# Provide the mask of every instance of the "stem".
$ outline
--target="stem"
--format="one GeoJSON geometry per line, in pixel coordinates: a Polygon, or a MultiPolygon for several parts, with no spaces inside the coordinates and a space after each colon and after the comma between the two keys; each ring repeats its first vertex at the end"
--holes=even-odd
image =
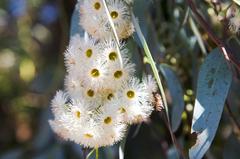
{"type": "Polygon", "coordinates": [[[185,156],[178,144],[177,145],[176,139],[170,125],[170,121],[168,107],[166,97],[164,91],[164,90],[160,77],[158,73],[158,70],[151,54],[150,50],[144,37],[140,27],[138,23],[136,18],[132,12],[132,17],[133,23],[139,38],[141,42],[149,63],[153,72],[155,78],[157,82],[158,86],[159,87],[161,96],[162,96],[164,108],[166,113],[165,112],[166,118],[166,123],[169,130],[172,141],[176,148],[182,156],[184,159],[185,157],[185,156]]]}
{"type": "MultiPolygon", "coordinates": [[[[173,136],[171,136],[173,142],[176,149],[178,150],[179,154],[181,154],[182,158],[184,158],[185,159],[186,157],[183,150],[177,141],[176,138],[172,132],[173,136]]],[[[168,129],[170,130],[171,128],[170,123],[169,125],[166,119],[167,118],[163,118],[164,121],[168,129]]]]}
{"type": "Polygon", "coordinates": [[[96,156],[95,159],[99,159],[99,148],[95,148],[96,152],[96,156]]]}
{"type": "Polygon", "coordinates": [[[223,41],[214,34],[213,30],[205,20],[200,14],[197,10],[195,3],[191,0],[187,0],[188,4],[195,16],[195,17],[198,21],[201,26],[207,33],[212,40],[217,46],[221,48],[222,52],[227,60],[234,64],[239,71],[240,69],[240,62],[234,57],[233,53],[231,53],[230,49],[225,45],[223,41]]]}
{"type": "Polygon", "coordinates": [[[92,149],[87,156],[86,159],[90,159],[90,158],[94,152],[95,150],[96,149],[92,149]]]}
{"type": "Polygon", "coordinates": [[[116,29],[114,25],[114,23],[111,16],[105,0],[102,0],[102,2],[104,6],[106,14],[107,14],[108,20],[110,24],[114,37],[115,41],[117,44],[117,51],[119,58],[120,66],[123,67],[122,57],[120,51],[120,41],[118,37],[116,29]]]}

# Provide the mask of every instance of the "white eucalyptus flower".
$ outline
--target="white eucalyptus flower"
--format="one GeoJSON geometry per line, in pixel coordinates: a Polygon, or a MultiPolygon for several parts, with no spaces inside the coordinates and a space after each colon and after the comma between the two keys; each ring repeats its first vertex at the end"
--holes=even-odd
{"type": "MultiPolygon", "coordinates": [[[[109,21],[107,17],[107,14],[102,3],[101,4],[101,0],[88,0],[83,2],[80,6],[80,25],[91,35],[95,38],[98,39],[105,39],[113,36],[111,27],[109,21]]],[[[107,5],[113,22],[119,39],[125,39],[132,35],[134,31],[134,29],[133,25],[131,21],[131,13],[130,8],[124,1],[120,0],[107,0],[107,5]]]]}
{"type": "MultiPolygon", "coordinates": [[[[78,35],[71,38],[68,48],[64,55],[67,72],[65,79],[65,88],[66,92],[58,91],[52,101],[52,110],[54,115],[54,119],[49,121],[52,128],[59,136],[66,140],[69,140],[87,147],[94,148],[111,145],[121,140],[126,130],[126,125],[141,122],[147,119],[150,115],[153,109],[152,104],[154,99],[152,93],[157,90],[156,84],[154,80],[151,76],[144,76],[142,84],[134,75],[135,70],[134,65],[129,59],[129,53],[122,43],[119,49],[117,44],[114,40],[108,20],[101,0],[85,0],[80,3],[81,20],[80,23],[83,27],[93,38],[83,38],[78,35]],[[122,60],[122,66],[120,63],[122,60]]],[[[133,32],[133,28],[130,16],[130,9],[126,2],[119,0],[107,0],[108,7],[118,35],[121,39],[129,37],[133,32]]],[[[128,1],[130,4],[132,1],[128,1]]]]}

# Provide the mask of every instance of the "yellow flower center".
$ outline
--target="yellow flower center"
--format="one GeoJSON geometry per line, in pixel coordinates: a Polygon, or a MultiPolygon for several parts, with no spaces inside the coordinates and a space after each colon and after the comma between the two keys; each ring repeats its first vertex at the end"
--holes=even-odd
{"type": "Polygon", "coordinates": [[[110,93],[107,98],[109,100],[110,100],[115,96],[111,93],[110,93]]]}
{"type": "Polygon", "coordinates": [[[113,19],[116,19],[118,16],[118,12],[114,11],[113,10],[110,14],[113,19]]]}
{"type": "Polygon", "coordinates": [[[88,49],[85,53],[88,58],[90,58],[91,57],[93,52],[92,53],[92,49],[88,49]]]}
{"type": "Polygon", "coordinates": [[[122,77],[123,73],[123,72],[119,70],[114,73],[114,77],[118,79],[122,77]]]}
{"type": "Polygon", "coordinates": [[[98,10],[101,8],[101,4],[98,2],[97,1],[94,5],[94,7],[97,11],[98,10]]]}
{"type": "Polygon", "coordinates": [[[117,53],[116,52],[112,52],[109,54],[109,58],[111,61],[115,61],[117,58],[117,53]]]}
{"type": "Polygon", "coordinates": [[[93,97],[95,93],[94,92],[92,89],[89,89],[87,92],[87,94],[89,97],[93,97]]]}
{"type": "Polygon", "coordinates": [[[80,111],[76,111],[76,117],[79,118],[81,117],[81,112],[80,111]]]}
{"type": "Polygon", "coordinates": [[[122,113],[122,114],[126,112],[126,109],[122,107],[120,108],[119,109],[120,113],[122,113]]]}
{"type": "Polygon", "coordinates": [[[131,99],[133,99],[135,96],[135,92],[131,90],[130,89],[127,93],[127,97],[131,99]]]}
{"type": "Polygon", "coordinates": [[[91,72],[92,77],[96,78],[100,76],[100,73],[98,69],[93,69],[91,72]]]}
{"type": "Polygon", "coordinates": [[[94,135],[87,133],[83,135],[85,136],[84,137],[89,139],[94,137],[92,136],[94,135]]]}
{"type": "Polygon", "coordinates": [[[112,120],[112,118],[110,117],[108,117],[104,119],[104,123],[107,124],[111,124],[112,120]]]}

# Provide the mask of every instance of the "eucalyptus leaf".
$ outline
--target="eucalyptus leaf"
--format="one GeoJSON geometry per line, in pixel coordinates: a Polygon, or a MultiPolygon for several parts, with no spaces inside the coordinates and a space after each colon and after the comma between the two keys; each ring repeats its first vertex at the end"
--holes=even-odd
{"type": "Polygon", "coordinates": [[[80,25],[80,7],[79,9],[80,5],[80,2],[78,2],[75,7],[75,9],[72,16],[71,23],[70,35],[71,37],[77,34],[81,35],[79,36],[84,36],[84,32],[85,33],[83,29],[80,25]]]}
{"type": "Polygon", "coordinates": [[[162,73],[167,83],[168,88],[172,99],[172,104],[171,119],[171,123],[173,131],[175,132],[178,128],[181,123],[181,119],[183,111],[184,111],[184,107],[183,92],[182,88],[177,76],[170,66],[165,64],[161,64],[160,66],[160,70],[162,73]]]}
{"type": "Polygon", "coordinates": [[[200,48],[203,54],[206,55],[207,53],[204,43],[199,30],[196,25],[192,17],[190,15],[189,20],[190,26],[192,30],[195,35],[195,37],[196,37],[200,48]]]}
{"type": "MultiPolygon", "coordinates": [[[[135,3],[133,7],[133,11],[137,16],[139,23],[140,26],[144,36],[145,37],[147,38],[148,36],[149,31],[145,19],[147,19],[147,15],[149,14],[148,10],[147,10],[151,3],[150,3],[151,1],[142,0],[138,0],[138,3],[135,3]]],[[[141,47],[141,43],[137,37],[137,35],[138,34],[134,33],[133,37],[135,41],[138,45],[139,46],[141,47]]]]}
{"type": "Polygon", "coordinates": [[[209,148],[214,138],[219,124],[223,109],[224,105],[230,86],[232,79],[232,73],[229,69],[226,61],[223,55],[219,49],[214,49],[207,57],[205,61],[201,67],[198,79],[197,90],[197,96],[195,101],[195,105],[193,115],[192,126],[191,133],[197,135],[195,144],[191,147],[189,151],[189,155],[190,159],[201,159],[209,148]]]}

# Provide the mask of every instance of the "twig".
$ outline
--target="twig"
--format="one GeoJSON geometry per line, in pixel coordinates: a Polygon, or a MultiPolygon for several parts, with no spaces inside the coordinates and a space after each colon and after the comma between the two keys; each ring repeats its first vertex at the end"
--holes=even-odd
{"type": "MultiPolygon", "coordinates": [[[[183,159],[184,158],[185,159],[186,157],[183,150],[177,141],[177,140],[174,134],[172,132],[173,136],[171,136],[172,139],[175,146],[175,147],[181,155],[183,159]]],[[[171,129],[171,127],[169,123],[166,118],[166,114],[164,112],[165,118],[163,118],[164,121],[166,125],[169,130],[171,129]]]]}
{"type": "Polygon", "coordinates": [[[88,154],[86,158],[86,159],[90,159],[90,158],[94,152],[95,150],[96,149],[92,149],[88,154]]]}
{"type": "Polygon", "coordinates": [[[96,154],[95,159],[99,159],[99,148],[95,148],[95,156],[96,154]]]}
{"type": "Polygon", "coordinates": [[[229,48],[225,45],[223,41],[214,34],[213,30],[210,26],[200,14],[197,10],[195,3],[191,0],[187,0],[188,4],[195,16],[195,17],[198,21],[201,26],[207,33],[212,40],[217,46],[221,48],[222,52],[224,55],[226,60],[227,60],[234,64],[239,71],[240,71],[240,62],[234,57],[229,48]]]}

